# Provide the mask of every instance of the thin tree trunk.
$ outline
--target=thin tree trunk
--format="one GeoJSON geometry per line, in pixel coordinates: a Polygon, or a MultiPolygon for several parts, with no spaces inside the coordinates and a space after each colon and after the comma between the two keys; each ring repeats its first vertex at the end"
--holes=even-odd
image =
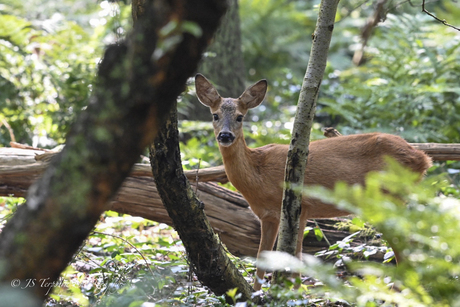
{"type": "Polygon", "coordinates": [[[2,290],[16,296],[18,306],[26,306],[27,301],[34,300],[34,305],[39,307],[50,292],[48,287],[40,286],[42,281],[49,283],[55,282],[81,244],[90,232],[107,206],[108,201],[113,197],[141,153],[157,133],[175,100],[182,91],[189,76],[195,71],[202,52],[211,38],[225,9],[223,1],[196,0],[192,6],[188,1],[158,1],[146,7],[146,17],[139,21],[126,42],[109,47],[100,66],[98,79],[91,103],[77,120],[68,136],[64,150],[56,156],[41,178],[29,190],[26,203],[18,208],[15,214],[5,226],[0,236],[0,278],[2,290]],[[157,44],[169,38],[157,35],[165,24],[173,22],[179,24],[183,21],[193,22],[202,29],[202,35],[198,37],[179,31],[172,33],[181,37],[180,42],[167,50],[163,49],[155,53],[157,44]],[[35,287],[26,287],[31,281],[35,281],[35,287]],[[11,288],[15,280],[17,288],[11,288]]]}
{"type": "Polygon", "coordinates": [[[300,93],[296,115],[286,164],[285,177],[286,186],[283,193],[282,209],[280,227],[277,250],[289,253],[295,256],[299,228],[299,220],[301,212],[301,208],[302,194],[295,188],[303,186],[305,169],[309,150],[310,133],[315,112],[316,103],[323,75],[326,67],[328,51],[333,31],[336,12],[339,0],[322,0],[320,6],[316,28],[312,37],[313,42],[308,65],[300,93]]]}

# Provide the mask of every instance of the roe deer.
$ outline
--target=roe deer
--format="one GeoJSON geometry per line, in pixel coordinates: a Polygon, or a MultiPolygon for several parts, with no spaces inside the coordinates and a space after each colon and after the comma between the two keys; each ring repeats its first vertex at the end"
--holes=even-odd
{"type": "MultiPolygon", "coordinates": [[[[222,98],[212,84],[202,74],[197,74],[195,78],[196,93],[201,103],[210,108],[213,118],[214,130],[229,181],[240,191],[261,222],[261,237],[258,254],[266,250],[272,250],[278,232],[283,192],[282,186],[288,149],[288,145],[272,144],[257,148],[248,148],[243,135],[242,122],[248,110],[257,107],[264,99],[267,88],[267,80],[261,80],[246,89],[238,99],[222,98]]],[[[315,141],[310,144],[304,183],[306,185],[321,185],[327,188],[333,188],[335,183],[340,180],[351,184],[364,184],[366,174],[371,171],[382,170],[385,164],[383,157],[389,155],[411,170],[420,174],[420,179],[431,164],[431,159],[423,152],[414,148],[399,136],[381,133],[364,134],[336,137],[315,141]]],[[[308,218],[324,218],[342,216],[348,213],[314,199],[304,198],[302,204],[299,233],[296,251],[297,257],[301,257],[303,233],[308,218]]],[[[257,268],[254,289],[259,291],[261,287],[259,280],[263,279],[265,271],[257,268]]]]}

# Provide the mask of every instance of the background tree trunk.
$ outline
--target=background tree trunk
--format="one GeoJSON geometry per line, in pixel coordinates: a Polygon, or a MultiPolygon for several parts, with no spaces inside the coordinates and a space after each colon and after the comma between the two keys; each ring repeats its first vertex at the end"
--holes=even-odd
{"type": "Polygon", "coordinates": [[[286,163],[285,178],[286,186],[283,193],[281,219],[277,250],[285,252],[295,256],[297,242],[298,232],[303,230],[299,230],[299,221],[301,210],[302,194],[294,189],[298,187],[303,187],[305,170],[309,151],[310,134],[316,107],[316,103],[321,83],[326,66],[328,52],[334,26],[335,16],[339,0],[322,0],[320,6],[316,28],[312,37],[313,42],[308,65],[300,93],[294,125],[286,163]]]}
{"type": "MultiPolygon", "coordinates": [[[[0,279],[4,291],[13,290],[11,284],[14,279],[24,286],[30,280],[54,282],[65,268],[75,252],[93,228],[102,212],[107,209],[107,202],[113,197],[141,153],[157,133],[178,95],[183,91],[186,80],[195,71],[202,52],[211,38],[225,9],[225,4],[220,1],[194,1],[192,6],[188,1],[174,1],[172,7],[169,1],[156,1],[154,6],[151,1],[146,8],[145,18],[139,19],[127,41],[108,48],[99,69],[98,81],[95,87],[92,102],[77,120],[68,136],[65,148],[54,159],[41,178],[29,190],[26,203],[18,208],[15,214],[5,226],[0,236],[0,279]],[[185,21],[196,23],[204,32],[199,38],[179,30],[172,35],[181,35],[181,42],[164,51],[155,58],[151,58],[158,43],[169,38],[156,36],[162,27],[173,20],[178,23],[185,21]]],[[[25,288],[18,287],[17,306],[25,306],[26,300],[33,299],[38,307],[49,292],[49,288],[38,286],[25,288]]]]}
{"type": "MultiPolygon", "coordinates": [[[[245,89],[245,78],[246,74],[241,46],[241,34],[239,12],[238,0],[227,0],[229,8],[222,20],[221,24],[218,29],[211,44],[207,49],[198,69],[198,71],[214,81],[220,94],[224,97],[238,97],[245,89]]],[[[210,121],[209,109],[203,107],[201,103],[194,97],[192,99],[192,107],[186,115],[188,119],[195,120],[210,121]]]]}

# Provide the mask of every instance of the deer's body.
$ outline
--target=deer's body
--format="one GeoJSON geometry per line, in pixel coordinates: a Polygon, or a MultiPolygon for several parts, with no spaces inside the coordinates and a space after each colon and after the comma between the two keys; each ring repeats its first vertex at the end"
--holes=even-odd
{"type": "MultiPolygon", "coordinates": [[[[228,179],[242,194],[248,202],[252,210],[261,220],[261,240],[258,252],[272,249],[278,232],[283,191],[282,186],[288,149],[288,145],[273,144],[253,149],[246,147],[242,129],[242,119],[248,109],[255,107],[261,103],[265,95],[267,85],[264,79],[246,90],[238,99],[221,98],[213,86],[202,75],[197,75],[196,80],[197,94],[201,102],[210,108],[214,118],[214,127],[228,179]]],[[[384,166],[384,156],[391,156],[403,165],[422,176],[431,164],[430,158],[423,152],[415,149],[399,136],[381,133],[363,134],[337,137],[311,142],[304,182],[305,185],[320,185],[332,189],[337,181],[344,181],[350,184],[364,184],[366,174],[371,171],[382,170],[384,166]]],[[[303,198],[300,222],[300,228],[296,252],[300,258],[304,228],[308,218],[324,218],[348,215],[334,206],[313,199],[303,198]]],[[[257,278],[262,279],[265,271],[257,269],[257,278]]],[[[258,291],[261,286],[257,279],[254,288],[258,291]]]]}

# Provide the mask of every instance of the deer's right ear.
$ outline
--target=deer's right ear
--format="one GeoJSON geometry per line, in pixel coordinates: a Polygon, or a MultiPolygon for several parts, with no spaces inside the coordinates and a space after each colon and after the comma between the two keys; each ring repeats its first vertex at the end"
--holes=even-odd
{"type": "Polygon", "coordinates": [[[215,88],[203,75],[197,74],[195,77],[195,83],[196,93],[199,100],[202,104],[211,108],[216,108],[220,102],[221,97],[215,88]]]}

